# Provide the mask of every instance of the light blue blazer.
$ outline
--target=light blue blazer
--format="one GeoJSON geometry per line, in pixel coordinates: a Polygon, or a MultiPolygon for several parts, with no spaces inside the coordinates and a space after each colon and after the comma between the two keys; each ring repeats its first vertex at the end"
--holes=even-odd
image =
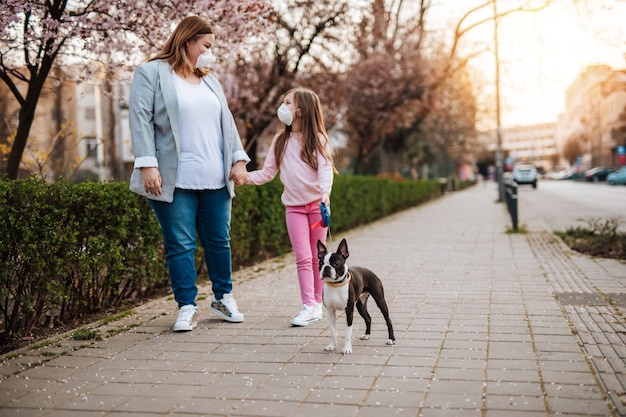
{"type": "MultiPolygon", "coordinates": [[[[135,160],[130,182],[130,190],[151,199],[168,202],[172,202],[177,175],[181,144],[181,123],[177,95],[174,84],[173,75],[170,65],[164,61],[154,60],[139,66],[135,71],[130,91],[129,106],[129,115],[132,144],[135,160]],[[158,167],[163,183],[162,189],[163,193],[158,197],[145,192],[141,172],[141,167],[158,167]]],[[[223,152],[225,182],[231,198],[235,196],[234,184],[229,178],[231,167],[235,162],[243,160],[247,163],[250,159],[243,148],[232,114],[229,109],[225,95],[219,82],[212,74],[202,78],[202,82],[206,83],[217,96],[221,105],[221,126],[223,138],[223,152]]]]}

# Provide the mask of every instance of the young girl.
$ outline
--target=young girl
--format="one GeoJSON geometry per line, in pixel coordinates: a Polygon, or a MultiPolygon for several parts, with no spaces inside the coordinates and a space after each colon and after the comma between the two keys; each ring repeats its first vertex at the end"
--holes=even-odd
{"type": "Polygon", "coordinates": [[[279,170],[284,189],[281,200],[286,207],[286,222],[289,236],[295,255],[302,302],[304,307],[300,314],[291,320],[293,326],[306,326],[322,319],[322,296],[323,282],[319,277],[317,254],[317,241],[326,242],[327,229],[323,227],[313,227],[321,218],[319,202],[323,201],[330,209],[330,196],[335,170],[331,153],[330,141],[325,129],[322,110],[319,98],[313,91],[305,88],[296,88],[288,91],[277,111],[278,119],[285,124],[283,131],[274,137],[262,169],[248,173],[247,183],[257,185],[266,183],[273,179],[279,170]]]}

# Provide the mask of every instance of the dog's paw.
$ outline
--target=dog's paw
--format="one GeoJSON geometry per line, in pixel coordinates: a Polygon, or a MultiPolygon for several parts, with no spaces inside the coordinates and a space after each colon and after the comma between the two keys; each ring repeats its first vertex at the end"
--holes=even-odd
{"type": "Polygon", "coordinates": [[[352,348],[351,344],[345,344],[343,350],[343,355],[351,355],[352,353],[352,348]]]}
{"type": "Polygon", "coordinates": [[[335,346],[334,344],[330,344],[324,348],[324,351],[327,352],[331,352],[335,351],[335,346]]]}
{"type": "Polygon", "coordinates": [[[395,340],[389,339],[386,344],[389,345],[393,345],[395,344],[395,340]]]}
{"type": "Polygon", "coordinates": [[[368,340],[370,339],[370,335],[369,334],[365,334],[361,336],[360,339],[363,340],[368,340]]]}

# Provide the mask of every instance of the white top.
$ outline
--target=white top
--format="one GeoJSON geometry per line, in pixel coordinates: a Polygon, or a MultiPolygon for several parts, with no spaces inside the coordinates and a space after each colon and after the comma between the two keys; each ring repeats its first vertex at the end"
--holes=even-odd
{"type": "Polygon", "coordinates": [[[175,74],[174,79],[178,100],[181,124],[181,145],[178,172],[175,185],[177,188],[198,190],[207,189],[219,189],[225,186],[223,154],[224,149],[221,126],[221,108],[218,98],[204,81],[197,85],[187,82],[175,74]]]}

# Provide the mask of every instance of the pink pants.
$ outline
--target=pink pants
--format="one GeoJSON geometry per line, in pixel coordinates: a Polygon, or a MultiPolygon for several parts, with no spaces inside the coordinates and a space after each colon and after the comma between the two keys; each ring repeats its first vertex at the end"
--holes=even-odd
{"type": "Polygon", "coordinates": [[[292,247],[295,253],[297,269],[302,301],[304,305],[312,306],[316,303],[322,303],[322,298],[323,282],[319,277],[319,264],[317,256],[317,241],[321,240],[325,245],[326,241],[327,229],[321,225],[313,230],[312,226],[322,219],[320,214],[319,201],[303,206],[290,206],[286,207],[286,224],[292,247]]]}

